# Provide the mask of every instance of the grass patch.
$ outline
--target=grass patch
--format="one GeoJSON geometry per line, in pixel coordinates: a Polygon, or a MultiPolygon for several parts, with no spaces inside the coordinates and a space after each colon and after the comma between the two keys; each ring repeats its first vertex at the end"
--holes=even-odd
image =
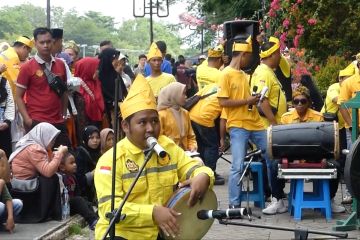
{"type": "Polygon", "coordinates": [[[76,224],[72,224],[69,228],[69,234],[72,235],[80,235],[82,231],[82,229],[80,225],[75,223],[76,224]]]}

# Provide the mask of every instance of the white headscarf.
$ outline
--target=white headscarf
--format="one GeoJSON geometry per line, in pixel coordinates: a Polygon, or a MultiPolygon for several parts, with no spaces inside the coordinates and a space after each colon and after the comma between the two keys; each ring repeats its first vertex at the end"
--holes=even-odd
{"type": "Polygon", "coordinates": [[[48,146],[51,142],[53,140],[60,134],[60,130],[59,130],[52,125],[44,122],[37,125],[29,132],[25,135],[17,142],[15,151],[11,154],[9,158],[9,162],[10,162],[24,149],[28,146],[33,144],[37,144],[41,146],[46,150],[48,146]]]}

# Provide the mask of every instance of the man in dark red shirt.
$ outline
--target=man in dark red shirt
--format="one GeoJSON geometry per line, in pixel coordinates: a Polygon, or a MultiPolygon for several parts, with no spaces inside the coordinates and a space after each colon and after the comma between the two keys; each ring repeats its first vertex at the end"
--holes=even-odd
{"type": "Polygon", "coordinates": [[[18,77],[16,85],[16,95],[15,99],[27,130],[29,130],[40,122],[48,122],[62,131],[57,140],[55,145],[63,144],[70,147],[70,143],[66,132],[66,128],[64,121],[66,115],[67,103],[67,95],[66,91],[60,98],[55,91],[50,88],[44,69],[45,66],[50,71],[61,78],[66,83],[66,72],[64,63],[62,60],[55,58],[51,55],[51,50],[53,42],[51,31],[47,28],[36,28],[34,31],[35,46],[38,51],[34,58],[23,64],[18,77]],[[24,96],[25,95],[26,101],[24,101],[24,96]]]}

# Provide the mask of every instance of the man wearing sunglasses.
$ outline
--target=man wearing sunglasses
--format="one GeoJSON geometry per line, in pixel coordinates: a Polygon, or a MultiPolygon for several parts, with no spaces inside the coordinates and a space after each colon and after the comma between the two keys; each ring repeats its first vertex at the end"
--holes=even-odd
{"type": "MultiPolygon", "coordinates": [[[[281,120],[281,124],[286,124],[306,122],[320,122],[324,121],[322,114],[310,108],[311,106],[310,90],[303,86],[299,86],[294,92],[293,90],[293,96],[292,100],[294,109],[282,115],[281,120]]],[[[271,179],[272,197],[273,195],[272,201],[269,206],[265,209],[263,211],[264,214],[272,215],[278,213],[282,213],[288,211],[284,204],[282,198],[284,194],[283,190],[285,186],[285,179],[277,179],[278,165],[277,161],[273,161],[273,164],[271,170],[272,175],[271,179]]],[[[333,200],[336,194],[338,185],[338,179],[334,179],[330,181],[330,198],[332,199],[331,206],[333,213],[340,213],[345,211],[345,208],[341,206],[335,204],[333,200]]]]}

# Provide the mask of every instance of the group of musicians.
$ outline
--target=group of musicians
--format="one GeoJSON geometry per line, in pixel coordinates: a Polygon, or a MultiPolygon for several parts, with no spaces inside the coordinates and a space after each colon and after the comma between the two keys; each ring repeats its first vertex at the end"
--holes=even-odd
{"type": "MultiPolygon", "coordinates": [[[[126,214],[126,218],[117,223],[115,229],[115,239],[156,238],[161,238],[160,231],[167,236],[177,236],[180,227],[177,222],[177,216],[182,214],[164,206],[174,191],[174,186],[190,186],[191,190],[188,207],[195,205],[214,184],[214,173],[212,169],[187,156],[181,148],[160,133],[159,117],[156,106],[156,99],[146,79],[140,73],[133,83],[126,98],[120,106],[121,114],[123,119],[121,126],[127,136],[116,144],[115,207],[119,206],[144,161],[144,152],[148,147],[146,139],[154,136],[167,154],[163,159],[154,153],[140,177],[123,209],[122,213],[126,214]]],[[[273,37],[261,45],[260,57],[262,61],[251,77],[243,71],[250,64],[253,50],[252,39],[248,39],[232,44],[232,57],[228,66],[224,68],[214,84],[218,86],[216,98],[218,103],[222,110],[221,118],[226,121],[226,129],[230,136],[232,157],[232,163],[229,175],[229,206],[235,208],[240,207],[241,186],[237,185],[244,166],[244,159],[249,140],[264,152],[262,156],[266,162],[272,193],[271,203],[263,210],[263,214],[271,214],[282,213],[287,210],[282,199],[284,195],[283,190],[284,183],[277,178],[276,161],[271,161],[266,153],[267,141],[266,128],[271,125],[318,121],[323,121],[323,114],[311,109],[311,97],[308,89],[302,86],[294,90],[292,96],[292,103],[293,109],[288,112],[286,98],[281,85],[274,72],[282,59],[279,40],[273,37]]],[[[109,225],[110,217],[112,192],[113,148],[100,157],[95,170],[95,183],[98,200],[99,219],[95,231],[96,239],[101,239],[109,225]]],[[[356,86],[360,90],[359,75],[356,74],[345,82],[330,86],[326,100],[327,105],[324,111],[338,113],[340,127],[345,133],[344,138],[346,143],[345,125],[351,123],[351,117],[336,105],[345,102],[354,95],[356,86]]],[[[332,208],[334,212],[340,212],[346,209],[333,203],[332,208]]],[[[340,82],[345,77],[350,75],[348,70],[340,71],[340,82]]],[[[331,199],[335,195],[338,184],[337,180],[331,191],[331,199]]],[[[213,65],[214,57],[202,63],[209,67],[213,65]]],[[[205,97],[199,101],[207,101],[205,97]]],[[[214,95],[207,98],[213,99],[214,95]]]]}

